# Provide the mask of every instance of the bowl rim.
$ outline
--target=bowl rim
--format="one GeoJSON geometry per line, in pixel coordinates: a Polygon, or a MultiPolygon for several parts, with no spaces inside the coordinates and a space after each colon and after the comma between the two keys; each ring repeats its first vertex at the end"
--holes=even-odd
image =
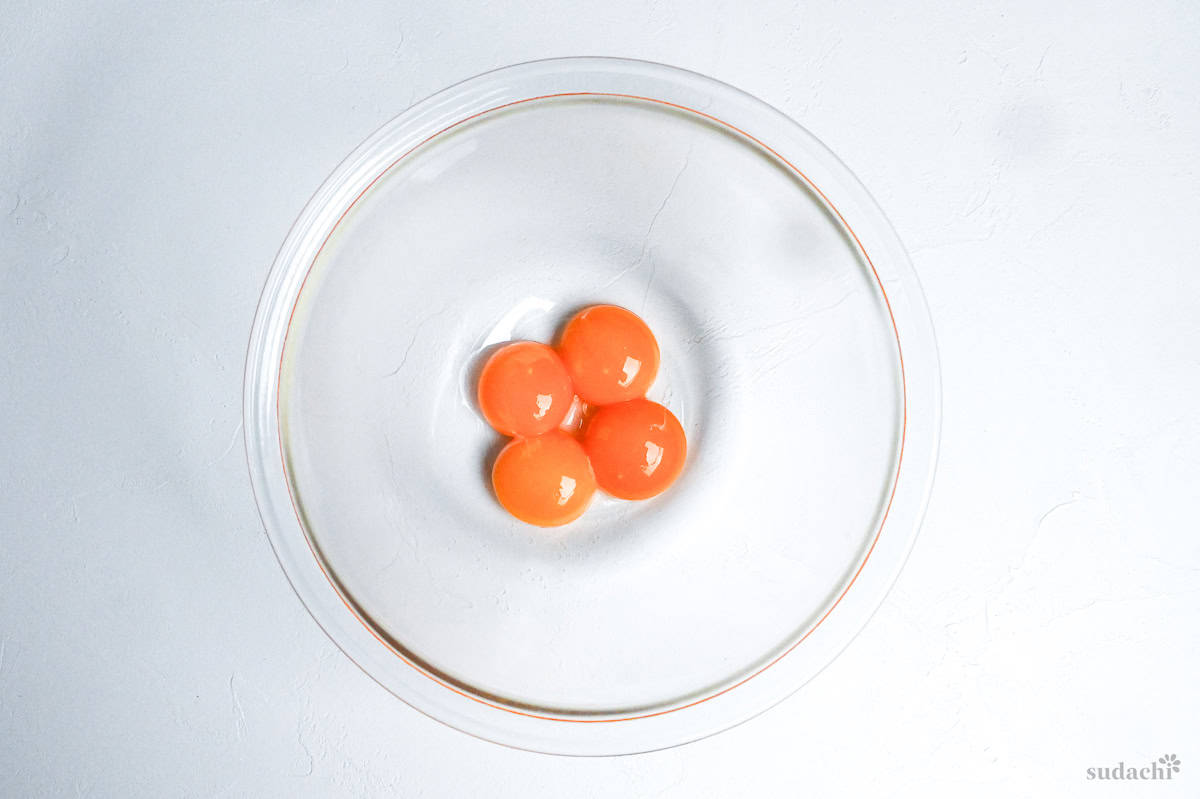
{"type": "Polygon", "coordinates": [[[731,86],[690,71],[646,61],[614,58],[573,57],[539,60],[493,70],[455,84],[419,102],[376,130],[342,161],[310,199],[287,234],[264,284],[248,345],[243,388],[244,442],[255,501],[277,560],[305,608],[336,645],[374,680],[417,710],[471,735],[518,748],[565,754],[621,754],[658,749],[701,738],[747,720],[786,698],[819,672],[862,630],[893,584],[915,540],[931,491],[940,431],[940,372],[932,325],[916,273],[883,212],[845,165],[804,128],[771,106],[731,86]],[[307,277],[330,236],[372,186],[410,154],[450,130],[505,109],[568,97],[617,99],[658,104],[718,124],[768,153],[803,180],[851,237],[878,284],[895,334],[902,408],[900,442],[889,499],[873,539],[853,573],[824,613],[780,654],[745,677],[706,696],[662,710],[624,717],[583,718],[544,715],[505,705],[447,683],[388,644],[361,617],[326,570],[298,516],[284,459],[279,407],[286,340],[307,277]],[[863,587],[838,618],[838,631],[806,669],[775,670],[772,680],[760,680],[753,692],[739,691],[782,662],[824,625],[865,573],[863,587]],[[380,646],[410,668],[390,669],[380,657],[380,646]],[[870,561],[888,528],[884,557],[870,561]],[[810,176],[814,168],[820,173],[822,189],[810,176]],[[753,120],[754,134],[737,122],[753,120]],[[703,109],[689,99],[709,98],[703,109]],[[805,157],[804,171],[790,158],[805,157]],[[565,91],[540,91],[549,85],[565,91]]]}

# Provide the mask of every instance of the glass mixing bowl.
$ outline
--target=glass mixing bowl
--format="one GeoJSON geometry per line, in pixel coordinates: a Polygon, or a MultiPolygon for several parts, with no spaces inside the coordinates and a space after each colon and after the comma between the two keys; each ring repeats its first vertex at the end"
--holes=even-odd
{"type": "Polygon", "coordinates": [[[896,577],[918,528],[932,479],[939,421],[938,369],[933,334],[916,276],[886,218],[844,165],[803,128],[767,105],[720,82],[675,68],[628,60],[580,58],[522,64],[476,77],[418,103],[375,133],[339,166],[302,211],[271,268],[252,331],[245,383],[245,431],[253,487],[273,547],[298,596],[337,645],[379,683],[412,706],[465,732],[511,746],[564,754],[628,754],[686,742],[734,725],[778,702],[828,664],[862,627],[896,577]],[[538,529],[509,518],[490,493],[488,462],[501,443],[474,408],[474,381],[483,352],[511,338],[548,341],[571,313],[593,302],[623,305],[642,315],[659,339],[663,366],[650,395],[673,409],[689,435],[689,461],[677,485],[655,500],[633,503],[600,497],[579,521],[559,529],[538,529]]]}

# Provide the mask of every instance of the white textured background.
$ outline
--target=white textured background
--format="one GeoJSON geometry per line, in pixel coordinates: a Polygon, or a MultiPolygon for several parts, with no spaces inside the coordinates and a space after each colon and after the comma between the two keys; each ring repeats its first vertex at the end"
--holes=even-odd
{"type": "Polygon", "coordinates": [[[1062,3],[615,2],[119,3],[5,2],[0,10],[0,757],[0,796],[197,796],[1200,796],[1200,528],[1194,510],[1200,491],[1200,100],[1200,6],[1190,2],[1062,3]],[[831,668],[780,707],[728,733],[675,750],[624,759],[570,760],[503,750],[432,722],[389,696],[334,649],[295,599],[263,536],[244,470],[240,420],[241,367],[257,294],[278,244],[309,195],[346,152],[411,101],[479,71],[532,58],[574,54],[637,56],[694,69],[737,85],[788,112],[834,148],[874,193],[910,249],[939,333],[944,385],[943,453],[927,523],[896,589],[862,635],[831,668]],[[1139,765],[1170,751],[1184,762],[1171,785],[1089,784],[1084,771],[1123,760],[1139,765]]]}

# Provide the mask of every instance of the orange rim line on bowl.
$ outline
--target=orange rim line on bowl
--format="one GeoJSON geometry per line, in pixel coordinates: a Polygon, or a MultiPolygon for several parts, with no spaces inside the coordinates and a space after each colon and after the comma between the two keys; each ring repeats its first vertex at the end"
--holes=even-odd
{"type": "MultiPolygon", "coordinates": [[[[284,474],[288,474],[280,424],[280,396],[278,391],[288,339],[298,303],[313,269],[333,233],[353,208],[378,181],[412,153],[439,136],[470,121],[507,108],[542,100],[569,97],[607,97],[648,102],[680,110],[711,121],[753,142],[783,163],[820,197],[850,234],[869,267],[885,302],[896,343],[900,372],[902,396],[902,428],[894,478],[879,526],[865,555],[847,584],[817,622],[784,651],[750,674],[725,688],[703,697],[672,708],[630,716],[594,719],[570,718],[534,713],[502,705],[472,694],[442,680],[406,657],[385,640],[359,613],[346,598],[314,549],[310,537],[305,533],[305,541],[320,570],[346,608],[376,640],[418,673],[456,694],[490,708],[518,715],[542,720],[585,724],[608,723],[652,718],[691,708],[730,692],[761,674],[782,660],[815,632],[841,602],[859,577],[875,549],[887,520],[896,492],[903,460],[907,429],[907,385],[901,342],[891,303],[873,262],[858,236],[838,209],[812,180],[781,154],[753,135],[708,113],[669,101],[630,94],[584,91],[547,94],[512,101],[477,112],[442,128],[414,145],[385,167],[350,203],[324,238],[305,274],[293,304],[282,344],[276,383],[276,415],[281,464],[284,474]]],[[[290,480],[284,479],[298,524],[305,528],[295,501],[290,480]]]]}

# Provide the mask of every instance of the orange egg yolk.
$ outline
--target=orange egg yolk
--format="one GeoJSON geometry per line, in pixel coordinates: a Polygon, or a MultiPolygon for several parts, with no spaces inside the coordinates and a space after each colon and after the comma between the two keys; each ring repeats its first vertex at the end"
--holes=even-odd
{"type": "Polygon", "coordinates": [[[563,525],[579,517],[587,507],[596,489],[596,482],[587,455],[577,440],[563,431],[555,430],[538,437],[513,439],[499,454],[492,468],[493,487],[500,503],[511,515],[527,523],[545,527],[563,525]]]}
{"type": "Polygon", "coordinates": [[[591,306],[575,315],[566,325],[559,344],[558,351],[573,382],[576,393],[588,404],[603,405],[625,401],[643,396],[654,381],[658,370],[660,354],[656,340],[646,324],[636,315],[626,309],[610,305],[591,306]]]}
{"type": "Polygon", "coordinates": [[[676,417],[665,406],[640,398],[626,402],[600,407],[589,419],[584,429],[583,442],[599,487],[615,497],[633,500],[650,498],[666,490],[680,474],[686,458],[687,444],[683,429],[676,417]]]}
{"type": "Polygon", "coordinates": [[[529,341],[521,341],[504,346],[491,355],[484,366],[478,381],[478,402],[485,419],[500,433],[511,436],[536,436],[557,428],[571,408],[574,393],[568,372],[556,352],[545,344],[529,341]]]}

